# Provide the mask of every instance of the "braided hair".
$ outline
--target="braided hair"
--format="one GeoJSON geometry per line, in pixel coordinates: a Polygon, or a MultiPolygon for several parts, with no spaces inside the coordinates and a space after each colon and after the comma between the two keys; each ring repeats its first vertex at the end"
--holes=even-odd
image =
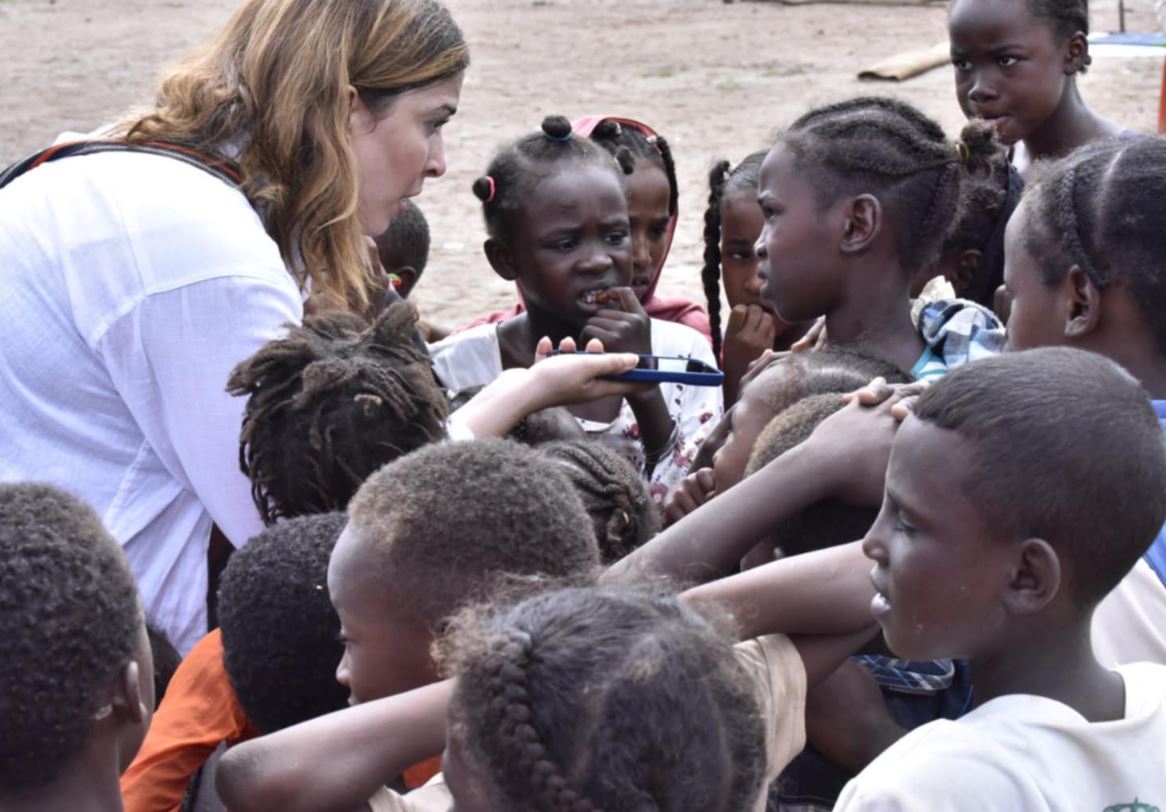
{"type": "Polygon", "coordinates": [[[801,167],[812,173],[822,206],[828,206],[844,194],[874,193],[888,214],[901,264],[912,273],[936,258],[946,233],[968,203],[970,187],[985,183],[994,163],[1004,153],[988,123],[974,120],[964,127],[959,143],[948,142],[940,126],[908,103],[884,97],[862,97],[816,109],[796,121],[779,141],[793,151],[801,167]]]}
{"type": "Polygon", "coordinates": [[[525,136],[500,151],[491,162],[485,174],[474,181],[471,188],[475,196],[481,201],[487,232],[491,238],[507,242],[512,235],[515,218],[532,186],[564,166],[571,164],[607,167],[622,175],[632,174],[634,162],[627,149],[619,149],[614,158],[590,139],[573,135],[570,121],[562,116],[552,115],[543,120],[540,132],[525,136]]]}
{"type": "Polygon", "coordinates": [[[1166,234],[1162,227],[1166,197],[1166,139],[1156,137],[1102,141],[1084,146],[1063,159],[1038,166],[1023,198],[1028,216],[1024,239],[1027,250],[1041,265],[1046,286],[1058,286],[1073,265],[1079,267],[1101,292],[1116,284],[1125,284],[1160,352],[1166,354],[1166,314],[1162,305],[1166,300],[1166,234]]]}
{"type": "Polygon", "coordinates": [[[540,452],[553,460],[563,463],[562,468],[580,496],[593,524],[602,561],[605,566],[613,564],[644,544],[659,530],[659,518],[641,475],[625,458],[599,442],[588,440],[548,442],[537,447],[540,452]]]}
{"type": "Polygon", "coordinates": [[[286,337],[273,340],[233,370],[226,386],[232,395],[248,397],[240,439],[240,466],[252,481],[252,496],[266,525],[282,518],[343,509],[364,479],[387,462],[445,436],[446,400],[435,383],[428,358],[411,341],[417,313],[407,304],[399,301],[388,308],[372,325],[351,313],[331,312],[305,318],[303,327],[292,327],[286,337]]]}
{"type": "MultiPolygon", "coordinates": [[[[1089,19],[1088,0],[1025,0],[1029,10],[1035,18],[1048,20],[1051,24],[1056,37],[1064,41],[1076,33],[1089,34],[1089,19]]],[[[1077,69],[1077,73],[1085,73],[1092,58],[1086,55],[1081,66],[1077,69]]]]}
{"type": "Polygon", "coordinates": [[[623,125],[619,122],[611,119],[605,119],[596,125],[591,133],[590,138],[619,160],[624,151],[631,159],[632,172],[637,161],[641,159],[655,165],[663,171],[669,183],[669,216],[675,216],[678,212],[678,200],[679,190],[673,155],[666,139],[659,135],[649,135],[637,127],[623,125]]]}
{"type": "Polygon", "coordinates": [[[708,204],[704,217],[704,238],[705,242],[704,259],[701,275],[709,317],[714,357],[721,358],[722,345],[720,308],[721,252],[720,247],[721,237],[722,207],[725,200],[737,194],[749,193],[755,197],[761,168],[767,154],[764,150],[750,154],[733,169],[727,160],[718,161],[710,171],[708,204]]]}
{"type": "Polygon", "coordinates": [[[754,681],[733,653],[728,638],[694,610],[673,599],[642,590],[610,588],[569,588],[536,596],[491,617],[478,610],[461,614],[442,644],[444,666],[457,680],[450,706],[451,729],[464,738],[465,751],[489,773],[503,809],[586,812],[655,809],[668,812],[748,810],[764,790],[765,734],[754,681]]]}

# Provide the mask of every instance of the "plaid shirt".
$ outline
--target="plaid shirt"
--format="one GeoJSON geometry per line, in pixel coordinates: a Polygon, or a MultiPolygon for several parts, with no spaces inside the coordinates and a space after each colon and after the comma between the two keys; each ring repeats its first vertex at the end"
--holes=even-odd
{"type": "Polygon", "coordinates": [[[936,300],[925,306],[919,316],[918,328],[921,336],[933,354],[941,360],[948,370],[966,363],[1000,354],[1004,347],[1005,337],[1004,326],[991,310],[971,301],[961,299],[936,300]]]}

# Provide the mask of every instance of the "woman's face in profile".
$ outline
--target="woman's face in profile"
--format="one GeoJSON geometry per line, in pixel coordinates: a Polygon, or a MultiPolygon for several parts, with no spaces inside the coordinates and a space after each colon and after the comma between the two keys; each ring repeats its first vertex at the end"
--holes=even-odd
{"type": "Polygon", "coordinates": [[[359,217],[365,234],[375,237],[384,231],[404,199],[421,193],[425,178],[443,175],[446,167],[442,128],[456,112],[463,80],[463,73],[450,78],[400,95],[378,116],[373,114],[356,92],[352,91],[349,131],[358,174],[359,190],[359,217]]]}

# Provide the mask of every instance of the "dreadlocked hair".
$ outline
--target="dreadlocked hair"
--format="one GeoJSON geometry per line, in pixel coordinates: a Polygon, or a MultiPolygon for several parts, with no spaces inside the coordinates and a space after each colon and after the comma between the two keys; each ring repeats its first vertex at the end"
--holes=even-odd
{"type": "Polygon", "coordinates": [[[704,217],[704,263],[701,273],[712,337],[714,357],[721,359],[722,346],[720,307],[721,252],[720,249],[723,200],[748,190],[756,196],[761,166],[766,156],[766,150],[750,154],[733,169],[727,160],[718,161],[710,171],[708,204],[704,217]]]}
{"type": "Polygon", "coordinates": [[[397,301],[370,325],[359,316],[335,311],[305,318],[303,327],[292,327],[287,336],[270,342],[232,371],[227,387],[230,394],[247,397],[240,441],[240,466],[252,481],[252,496],[265,523],[299,515],[342,510],[365,478],[383,465],[415,449],[444,437],[448,406],[433,377],[429,360],[413,343],[411,333],[417,317],[410,305],[397,301]]]}
{"type": "Polygon", "coordinates": [[[643,545],[659,530],[659,518],[641,474],[620,454],[592,439],[544,443],[537,448],[541,453],[559,463],[581,498],[593,524],[602,562],[606,566],[613,564],[643,545]]]}
{"type": "Polygon", "coordinates": [[[946,234],[968,202],[970,186],[985,182],[1002,150],[989,124],[975,120],[964,127],[959,143],[949,143],[939,125],[909,104],[885,97],[862,97],[817,109],[797,120],[779,141],[794,152],[800,165],[812,173],[824,208],[845,194],[872,193],[880,200],[894,234],[900,263],[912,273],[936,258],[946,234]]]}
{"type": "Polygon", "coordinates": [[[487,232],[491,238],[506,242],[511,236],[515,218],[533,185],[569,164],[607,167],[621,176],[630,174],[634,169],[634,161],[627,149],[621,149],[614,157],[590,139],[572,135],[570,120],[558,115],[545,117],[540,132],[528,135],[501,150],[491,162],[485,175],[473,181],[472,192],[481,201],[487,232]]]}
{"type": "Polygon", "coordinates": [[[565,589],[539,595],[493,615],[480,609],[461,613],[440,645],[444,668],[457,679],[450,705],[451,730],[463,738],[465,753],[491,775],[499,807],[521,811],[620,812],[649,809],[671,812],[728,812],[751,808],[764,788],[765,734],[754,680],[734,654],[729,637],[695,610],[672,598],[638,589],[608,587],[565,589]]]}
{"type": "Polygon", "coordinates": [[[674,160],[669,144],[663,136],[646,134],[643,130],[633,126],[626,126],[612,119],[605,119],[595,126],[589,137],[618,159],[624,150],[631,157],[633,172],[637,160],[643,159],[658,166],[666,175],[669,186],[669,214],[674,217],[678,211],[678,198],[679,192],[674,160]]]}
{"type": "Polygon", "coordinates": [[[1166,353],[1166,314],[1161,306],[1166,299],[1166,234],[1160,226],[1166,210],[1166,139],[1158,138],[1116,139],[1085,145],[1059,161],[1039,165],[1022,198],[1029,217],[1023,238],[1027,250],[1041,265],[1046,286],[1052,287],[1060,283],[1074,265],[1080,268],[1099,291],[1118,284],[1126,286],[1160,353],[1166,353]]]}

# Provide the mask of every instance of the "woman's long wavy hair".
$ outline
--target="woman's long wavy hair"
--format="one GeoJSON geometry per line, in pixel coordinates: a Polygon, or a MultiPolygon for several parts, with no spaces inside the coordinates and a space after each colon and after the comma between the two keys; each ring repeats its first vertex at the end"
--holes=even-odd
{"type": "Polygon", "coordinates": [[[307,285],[323,307],[368,310],[372,270],[358,215],[358,173],[350,143],[348,89],[351,85],[374,115],[385,115],[397,95],[456,76],[469,66],[469,53],[460,29],[439,0],[246,0],[216,39],[186,57],[163,78],[154,111],[122,122],[117,130],[133,143],[162,138],[184,141],[204,150],[229,154],[244,170],[244,191],[262,215],[267,230],[301,286],[307,285]]]}

